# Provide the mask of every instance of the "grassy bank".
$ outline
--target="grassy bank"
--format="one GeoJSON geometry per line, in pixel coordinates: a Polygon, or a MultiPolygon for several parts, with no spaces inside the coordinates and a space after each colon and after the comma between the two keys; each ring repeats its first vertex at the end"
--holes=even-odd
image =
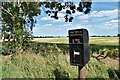
{"type": "MultiPolygon", "coordinates": [[[[11,57],[5,56],[4,55],[2,59],[0,57],[0,60],[2,68],[2,77],[5,78],[59,78],[67,78],[65,79],[72,78],[77,78],[78,76],[78,68],[75,66],[71,66],[69,61],[69,51],[68,38],[40,38],[42,39],[38,38],[32,41],[29,46],[25,48],[23,52],[17,51],[16,50],[17,55],[11,57]]],[[[108,58],[107,59],[99,60],[93,57],[91,57],[89,62],[86,66],[87,72],[86,77],[89,78],[95,78],[93,79],[99,78],[103,78],[106,80],[106,78],[112,79],[110,78],[115,78],[114,70],[118,70],[119,66],[118,66],[119,61],[108,58]]],[[[118,38],[116,37],[107,37],[109,38],[104,37],[98,38],[100,37],[90,37],[90,54],[105,55],[109,54],[109,57],[111,56],[117,57],[118,55],[118,42],[117,44],[118,38]],[[109,41],[109,45],[108,43],[109,41]]]]}
{"type": "MultiPolygon", "coordinates": [[[[44,56],[38,55],[31,53],[27,54],[20,54],[16,56],[9,61],[6,61],[2,63],[2,77],[5,78],[57,78],[55,77],[59,76],[59,78],[77,78],[78,76],[78,68],[75,66],[71,66],[69,60],[69,56],[67,55],[58,54],[54,53],[51,55],[44,56]]],[[[89,78],[109,78],[108,69],[110,68],[109,66],[105,66],[105,65],[99,62],[96,59],[92,58],[91,58],[90,62],[86,65],[87,73],[86,77],[89,78]]]]}

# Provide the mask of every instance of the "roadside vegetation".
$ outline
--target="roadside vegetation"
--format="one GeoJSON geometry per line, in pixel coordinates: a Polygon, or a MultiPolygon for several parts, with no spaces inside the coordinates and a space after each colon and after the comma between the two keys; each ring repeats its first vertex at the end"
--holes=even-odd
{"type": "MultiPolygon", "coordinates": [[[[68,38],[40,38],[34,38],[32,42],[31,41],[27,47],[26,47],[21,51],[18,50],[14,52],[11,52],[15,54],[8,53],[13,49],[11,49],[13,44],[8,44],[11,45],[11,48],[7,48],[3,47],[1,48],[5,48],[7,50],[5,53],[1,53],[5,56],[1,56],[0,63],[1,61],[2,69],[2,77],[5,78],[57,78],[67,78],[65,79],[73,78],[77,78],[78,76],[78,67],[74,66],[71,66],[69,60],[69,51],[68,38]]],[[[120,74],[118,71],[119,66],[118,55],[119,57],[118,44],[118,37],[108,37],[110,38],[102,37],[90,37],[90,51],[91,57],[89,62],[86,66],[87,70],[87,74],[86,77],[89,78],[94,78],[94,79],[98,78],[102,78],[106,79],[107,78],[114,79],[116,78],[117,80],[119,74],[120,74]],[[109,45],[108,43],[109,41],[109,45]]]]}

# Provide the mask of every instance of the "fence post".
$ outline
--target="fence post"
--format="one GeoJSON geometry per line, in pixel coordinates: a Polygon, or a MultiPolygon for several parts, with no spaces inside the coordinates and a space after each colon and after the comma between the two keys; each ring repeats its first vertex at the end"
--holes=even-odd
{"type": "Polygon", "coordinates": [[[78,66],[78,79],[81,80],[85,80],[86,73],[86,69],[85,66],[83,67],[78,66]]]}

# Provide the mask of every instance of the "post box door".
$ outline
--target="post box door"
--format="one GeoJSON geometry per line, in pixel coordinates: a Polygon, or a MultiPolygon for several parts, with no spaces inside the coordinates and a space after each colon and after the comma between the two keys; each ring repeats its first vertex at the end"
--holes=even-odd
{"type": "Polygon", "coordinates": [[[83,51],[82,47],[83,49],[82,45],[78,44],[71,44],[70,47],[71,48],[70,53],[70,63],[74,65],[77,65],[82,66],[83,62],[82,64],[83,57],[81,56],[83,56],[82,51],[83,53],[82,49],[83,51]]]}

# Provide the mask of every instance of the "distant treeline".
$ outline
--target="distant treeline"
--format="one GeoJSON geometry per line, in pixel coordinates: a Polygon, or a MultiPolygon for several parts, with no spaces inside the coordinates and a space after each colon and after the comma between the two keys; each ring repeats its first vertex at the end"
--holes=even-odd
{"type": "Polygon", "coordinates": [[[116,36],[108,36],[110,35],[104,36],[98,36],[94,35],[89,37],[120,37],[120,35],[116,36]]]}
{"type": "MultiPolygon", "coordinates": [[[[35,36],[32,38],[64,38],[69,36],[35,36]]],[[[120,37],[120,34],[119,34],[116,36],[104,35],[100,36],[96,35],[89,36],[92,37],[120,37]]]]}
{"type": "Polygon", "coordinates": [[[102,36],[95,35],[89,36],[92,37],[120,37],[120,34],[118,34],[113,36],[107,35],[100,35],[102,36]]]}
{"type": "Polygon", "coordinates": [[[66,36],[35,36],[32,38],[64,38],[68,36],[66,36]]]}

